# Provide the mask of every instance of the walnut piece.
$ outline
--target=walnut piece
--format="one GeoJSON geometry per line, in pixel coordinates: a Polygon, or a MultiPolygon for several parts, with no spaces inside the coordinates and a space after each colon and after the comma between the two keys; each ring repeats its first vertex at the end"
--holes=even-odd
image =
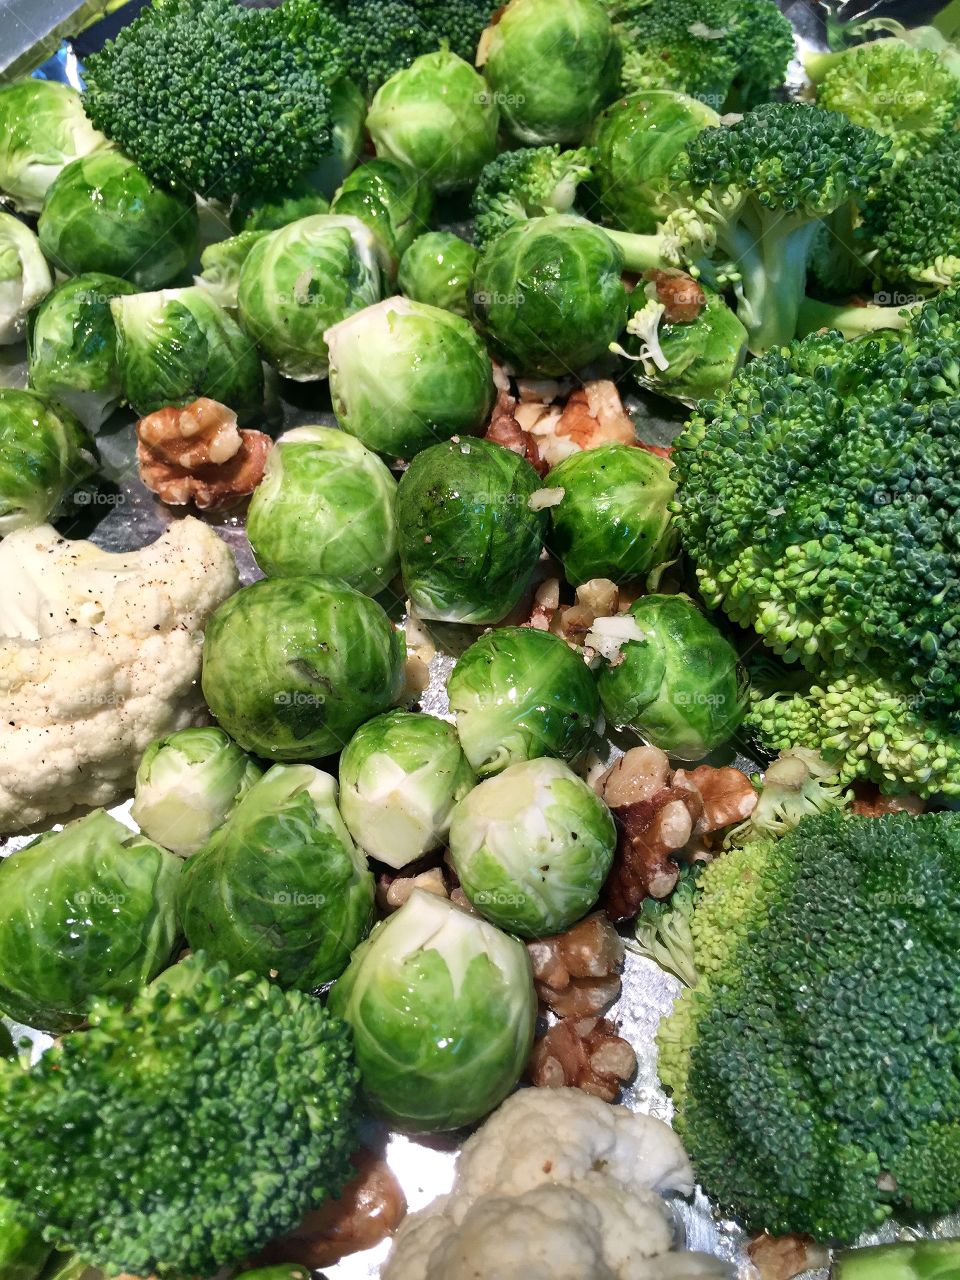
{"type": "Polygon", "coordinates": [[[623,967],[625,951],[623,942],[606,916],[598,911],[563,933],[528,943],[537,994],[541,1004],[562,1018],[579,1018],[600,1015],[618,999],[621,991],[620,973],[623,967]]]}
{"type": "Polygon", "coordinates": [[[829,1251],[808,1236],[795,1234],[775,1237],[762,1233],[750,1240],[747,1250],[751,1260],[759,1273],[760,1280],[790,1280],[806,1271],[828,1266],[830,1261],[829,1251]]]}
{"type": "Polygon", "coordinates": [[[677,269],[659,270],[654,269],[646,273],[646,278],[652,281],[656,292],[656,300],[664,306],[663,320],[667,323],[691,323],[699,317],[707,302],[706,295],[701,285],[688,274],[677,269]]]}
{"type": "Polygon", "coordinates": [[[231,506],[251,493],[260,482],[273,441],[263,432],[237,429],[237,415],[226,406],[208,398],[200,398],[184,408],[166,407],[144,417],[137,424],[137,456],[143,483],[169,505],[184,505],[192,501],[199,509],[215,509],[231,506]]]}
{"type": "Polygon", "coordinates": [[[415,889],[420,889],[444,898],[449,896],[442,869],[436,866],[412,875],[380,876],[377,885],[377,903],[383,913],[390,913],[402,907],[415,889]]]}
{"type": "Polygon", "coordinates": [[[859,781],[853,784],[854,797],[850,811],[855,814],[872,817],[878,817],[889,813],[904,812],[917,816],[925,811],[926,803],[924,799],[911,793],[896,795],[883,795],[876,784],[859,781]]]}
{"type": "Polygon", "coordinates": [[[703,805],[703,812],[694,829],[697,835],[709,834],[746,820],[757,806],[759,796],[748,776],[736,768],[701,765],[691,771],[677,770],[673,778],[674,786],[691,786],[699,792],[703,805]]]}
{"type": "Polygon", "coordinates": [[[623,1085],[633,1078],[637,1068],[637,1060],[633,1048],[618,1035],[615,1026],[608,1019],[590,1018],[563,1018],[551,1027],[535,1043],[527,1068],[527,1076],[533,1085],[539,1087],[574,1087],[608,1102],[616,1100],[623,1085]]]}
{"type": "Polygon", "coordinates": [[[547,463],[541,458],[537,443],[533,436],[524,430],[517,418],[517,399],[507,390],[500,390],[485,434],[485,439],[498,444],[526,458],[540,475],[545,475],[549,468],[547,463]]]}

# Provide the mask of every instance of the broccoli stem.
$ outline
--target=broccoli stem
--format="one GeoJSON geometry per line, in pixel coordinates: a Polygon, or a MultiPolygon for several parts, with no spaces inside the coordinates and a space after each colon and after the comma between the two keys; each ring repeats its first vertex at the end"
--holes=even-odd
{"type": "Polygon", "coordinates": [[[801,304],[805,295],[809,258],[820,221],[747,206],[720,231],[718,245],[740,277],[737,285],[738,315],[748,331],[750,352],[756,355],[791,342],[795,338],[801,304]]]}
{"type": "Polygon", "coordinates": [[[803,64],[805,72],[813,85],[818,86],[829,72],[844,56],[844,51],[828,53],[809,51],[803,54],[803,64]]]}
{"type": "Polygon", "coordinates": [[[837,329],[846,339],[855,339],[870,333],[885,330],[901,330],[907,327],[911,312],[917,304],[906,307],[871,305],[836,305],[805,297],[800,307],[797,336],[802,337],[821,330],[837,329]]]}
{"type": "Polygon", "coordinates": [[[618,231],[603,226],[604,231],[619,248],[623,256],[625,270],[638,273],[651,269],[655,270],[678,265],[675,254],[671,250],[669,239],[659,235],[647,235],[618,231]]]}
{"type": "Polygon", "coordinates": [[[960,1264],[960,1240],[943,1240],[881,1246],[858,1250],[842,1254],[834,1265],[833,1280],[949,1280],[957,1275],[960,1264]]]}

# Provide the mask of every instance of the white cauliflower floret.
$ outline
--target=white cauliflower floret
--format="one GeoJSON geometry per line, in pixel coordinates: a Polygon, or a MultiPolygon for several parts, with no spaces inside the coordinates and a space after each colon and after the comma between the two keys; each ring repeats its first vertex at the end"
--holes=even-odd
{"type": "Polygon", "coordinates": [[[7,723],[0,737],[0,832],[16,831],[78,806],[111,804],[131,785],[139,759],[152,739],[199,722],[204,715],[199,683],[203,625],[215,608],[238,588],[238,574],[231,550],[207,525],[189,517],[173,525],[154,544],[131,554],[110,554],[87,542],[62,539],[50,525],[16,531],[0,543],[0,578],[5,583],[0,609],[0,694],[7,723]]]}
{"type": "Polygon", "coordinates": [[[670,1127],[661,1121],[597,1099],[573,1088],[521,1090],[508,1099],[465,1144],[460,1156],[455,1191],[457,1204],[466,1205],[488,1191],[514,1196],[546,1182],[570,1184],[582,1180],[592,1172],[602,1172],[628,1188],[645,1187],[660,1191],[692,1192],[694,1184],[692,1168],[681,1143],[670,1127]]]}

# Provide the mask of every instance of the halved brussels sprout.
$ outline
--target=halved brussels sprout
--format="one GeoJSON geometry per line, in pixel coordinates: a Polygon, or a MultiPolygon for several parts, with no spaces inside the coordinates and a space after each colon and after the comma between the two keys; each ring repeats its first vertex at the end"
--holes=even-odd
{"type": "Polygon", "coordinates": [[[473,319],[473,278],[479,259],[478,249],[454,233],[438,231],[419,236],[406,251],[401,260],[398,275],[398,288],[403,295],[412,300],[446,310],[469,320],[473,319]]]}
{"type": "Polygon", "coordinates": [[[244,327],[256,341],[266,358],[285,376],[298,381],[315,381],[327,377],[328,351],[325,334],[330,327],[353,313],[376,302],[381,296],[381,278],[376,239],[366,224],[353,216],[319,215],[299,220],[266,235],[253,246],[241,269],[238,296],[239,314],[244,327]]]}
{"type": "Polygon", "coordinates": [[[409,460],[428,446],[455,436],[479,434],[488,418],[496,395],[491,361],[483,344],[467,321],[449,312],[396,296],[360,311],[326,332],[330,355],[330,383],[334,410],[343,429],[386,457],[409,460]]]}
{"type": "Polygon", "coordinates": [[[192,199],[188,202],[155,183],[132,161],[116,150],[108,148],[74,160],[61,171],[46,193],[38,224],[39,241],[51,262],[67,275],[98,271],[120,277],[148,291],[170,284],[185,272],[197,248],[198,215],[192,199]]]}
{"type": "Polygon", "coordinates": [[[499,112],[483,79],[469,64],[446,49],[423,55],[387,80],[377,92],[368,111],[366,123],[378,156],[386,156],[417,171],[436,191],[447,191],[470,185],[496,153],[499,112]]]}
{"type": "Polygon", "coordinates": [[[492,240],[481,257],[474,281],[474,305],[484,328],[502,357],[520,374],[552,377],[577,371],[606,352],[626,324],[628,298],[621,278],[623,263],[620,251],[601,229],[569,215],[552,215],[516,224],[492,240]]]}
{"type": "Polygon", "coordinates": [[[196,286],[205,288],[222,308],[233,309],[237,308],[240,275],[241,269],[255,244],[267,234],[266,230],[250,229],[228,238],[208,245],[200,255],[201,274],[194,277],[196,286]]]}
{"type": "Polygon", "coordinates": [[[40,211],[48,187],[67,164],[107,144],[107,140],[87,119],[79,93],[64,83],[30,77],[0,88],[0,189],[22,212],[35,213],[40,211]]]}
{"type": "Polygon", "coordinates": [[[96,431],[122,401],[122,389],[118,364],[116,330],[110,306],[113,297],[135,294],[136,287],[118,277],[96,273],[86,273],[72,278],[55,287],[30,317],[27,334],[30,387],[70,408],[88,429],[96,431]]]}
{"type": "Polygon", "coordinates": [[[416,889],[402,908],[382,922],[355,952],[346,971],[330,991],[329,1010],[350,1023],[363,1086],[373,1106],[401,1130],[436,1133],[473,1123],[492,1111],[517,1084],[532,1048],[537,1006],[527,948],[478,917],[437,896],[416,889]]]}
{"type": "Polygon", "coordinates": [[[610,724],[631,729],[646,741],[681,760],[697,760],[728,741],[739,726],[746,711],[749,690],[747,678],[733,647],[690,599],[683,595],[648,595],[637,600],[627,615],[634,620],[638,634],[621,645],[617,661],[604,665],[599,676],[599,691],[605,716],[610,724]]]}
{"type": "Polygon", "coordinates": [[[213,727],[184,729],[156,740],[147,749],[138,767],[131,815],[146,836],[172,852],[185,856],[195,853],[225,821],[263,771],[220,729],[213,727]]]}
{"type": "Polygon", "coordinates": [[[513,764],[495,777],[482,781],[454,811],[449,838],[451,859],[466,895],[479,912],[506,931],[533,938],[561,933],[594,906],[611,866],[617,841],[615,823],[605,803],[564,762],[553,759],[533,759],[513,764]]]}
{"type": "Polygon", "coordinates": [[[583,139],[599,111],[619,95],[620,51],[606,8],[598,0],[511,0],[494,24],[482,34],[478,56],[494,100],[499,106],[507,131],[525,144],[573,143],[583,139]]]}
{"type": "Polygon", "coordinates": [[[397,506],[400,557],[404,587],[416,614],[421,618],[482,624],[499,622],[517,605],[540,557],[546,522],[545,512],[531,509],[530,500],[540,486],[540,479],[530,463],[504,447],[481,439],[435,445],[418,454],[400,480],[397,506]]]}
{"type": "Polygon", "coordinates": [[[396,517],[397,482],[385,464],[357,440],[341,431],[323,426],[303,426],[284,433],[270,453],[262,482],[254,493],[248,510],[247,533],[257,563],[269,577],[314,576],[338,578],[366,595],[377,595],[398,572],[396,517]]]}
{"type": "Polygon", "coordinates": [[[21,340],[27,328],[28,312],[45,297],[53,286],[53,278],[36,235],[26,225],[13,215],[0,211],[0,346],[13,344],[21,340]]]}
{"type": "Polygon", "coordinates": [[[405,646],[380,605],[341,582],[295,577],[262,580],[240,590],[216,610],[206,629],[203,653],[202,689],[211,711],[231,737],[246,749],[273,760],[314,760],[341,751],[361,723],[388,709],[401,695],[405,646]]]}
{"type": "Polygon", "coordinates": [[[551,470],[544,484],[563,491],[560,501],[550,509],[550,549],[562,561],[567,579],[574,586],[595,578],[605,578],[621,583],[641,580],[653,569],[674,557],[677,547],[677,536],[670,509],[675,490],[669,462],[639,447],[614,443],[572,454],[551,470]]]}
{"type": "Polygon", "coordinates": [[[339,769],[341,811],[351,834],[365,852],[397,870],[441,845],[446,837],[454,807],[474,785],[476,780],[452,726],[430,715],[396,710],[374,718],[359,728],[341,755],[339,769]]]}
{"type": "Polygon", "coordinates": [[[224,961],[234,971],[274,976],[281,986],[312,990],[342,974],[353,950],[371,927],[374,902],[374,880],[363,855],[356,849],[338,811],[335,780],[309,765],[275,765],[253,785],[224,824],[185,866],[178,902],[188,945],[203,950],[211,961],[224,961]]]}
{"type": "Polygon", "coordinates": [[[41,524],[57,513],[65,498],[97,470],[98,460],[95,445],[74,416],[62,406],[52,404],[30,391],[0,388],[0,537],[18,529],[41,524]]]}
{"type": "Polygon", "coordinates": [[[447,689],[461,744],[469,762],[481,776],[495,773],[518,761],[547,756],[573,760],[587,747],[599,717],[600,707],[595,678],[578,653],[557,636],[527,627],[503,627],[486,633],[465,651],[448,678],[447,689]]]}
{"type": "Polygon", "coordinates": [[[614,102],[599,117],[594,125],[591,142],[598,152],[593,185],[604,222],[635,233],[653,234],[670,211],[667,178],[678,155],[690,140],[705,128],[719,125],[721,119],[713,109],[696,99],[664,89],[638,92],[614,102]]]}
{"type": "Polygon", "coordinates": [[[117,357],[124,395],[139,417],[165,406],[182,406],[202,396],[214,399],[233,409],[242,425],[260,420],[264,393],[262,365],[253,343],[226,311],[203,288],[195,287],[116,297],[110,304],[117,333],[117,357]]]}
{"type": "Polygon", "coordinates": [[[176,889],[182,861],[129,829],[102,810],[97,810],[55,832],[46,833],[0,863],[0,1008],[21,1023],[51,1032],[63,1032],[81,1025],[92,997],[131,997],[170,962],[177,936],[176,889]]]}
{"type": "Polygon", "coordinates": [[[377,157],[366,161],[348,175],[332,201],[331,213],[355,216],[367,225],[387,251],[392,264],[391,274],[395,273],[401,257],[416,237],[426,230],[431,215],[433,199],[429,185],[412,169],[393,160],[377,157]]]}

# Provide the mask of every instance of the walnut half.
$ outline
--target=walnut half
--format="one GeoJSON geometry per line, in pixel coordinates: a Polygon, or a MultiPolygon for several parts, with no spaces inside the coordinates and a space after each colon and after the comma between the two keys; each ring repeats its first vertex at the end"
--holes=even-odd
{"type": "Polygon", "coordinates": [[[527,1068],[528,1079],[536,1087],[574,1087],[608,1102],[616,1100],[623,1085],[632,1079],[637,1069],[637,1060],[633,1048],[618,1035],[615,1026],[609,1020],[592,1017],[579,1019],[564,1018],[549,1028],[535,1044],[527,1068]]]}
{"type": "Polygon", "coordinates": [[[625,951],[623,942],[604,913],[594,913],[564,933],[528,943],[537,994],[542,1005],[561,1017],[581,1018],[599,1015],[619,998],[621,987],[620,973],[623,967],[625,951]]]}

